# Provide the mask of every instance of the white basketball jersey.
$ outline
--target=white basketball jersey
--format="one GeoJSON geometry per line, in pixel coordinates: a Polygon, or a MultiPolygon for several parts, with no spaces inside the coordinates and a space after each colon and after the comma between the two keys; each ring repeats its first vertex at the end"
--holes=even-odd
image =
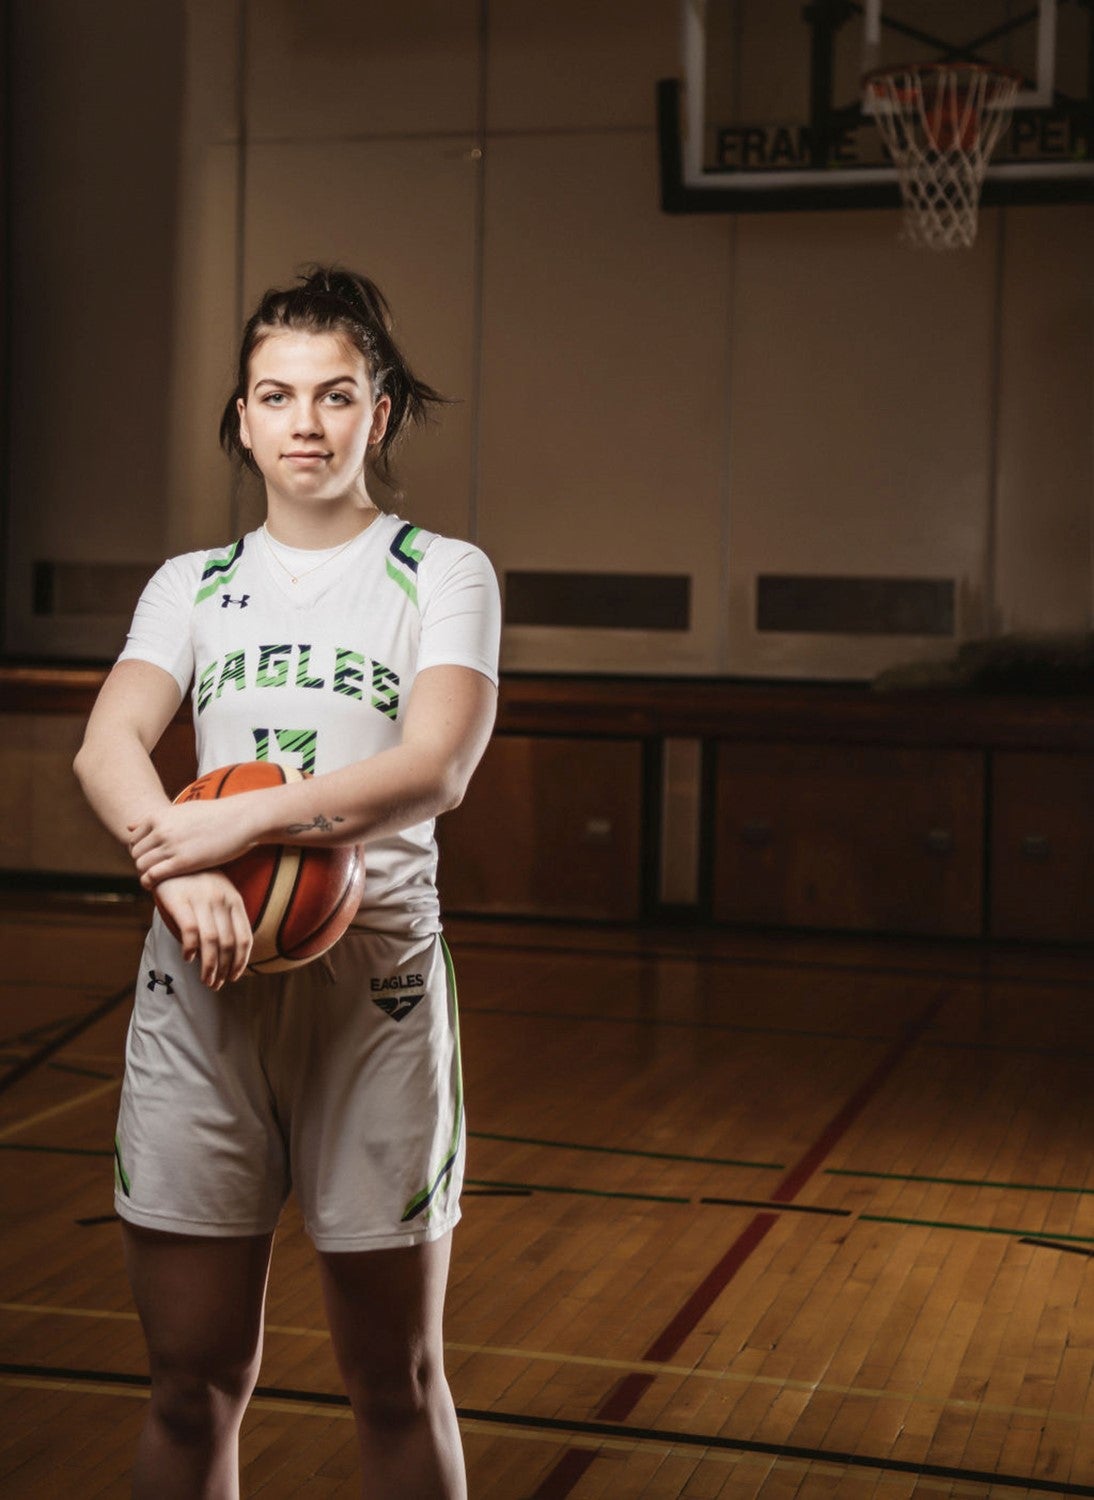
{"type": "MultiPolygon", "coordinates": [[[[311,567],[307,553],[297,553],[286,566],[284,549],[274,550],[261,529],[214,553],[195,552],[169,560],[144,589],[121,659],[147,660],[172,673],[183,692],[191,689],[200,773],[235,761],[268,760],[321,775],[399,744],[402,718],[417,672],[431,665],[464,665],[496,681],[501,606],[493,570],[479,549],[417,529],[393,515],[381,515],[343,550],[311,567]]],[[[433,820],[367,845],[365,893],[357,922],[368,927],[419,934],[439,929],[433,820]]]]}

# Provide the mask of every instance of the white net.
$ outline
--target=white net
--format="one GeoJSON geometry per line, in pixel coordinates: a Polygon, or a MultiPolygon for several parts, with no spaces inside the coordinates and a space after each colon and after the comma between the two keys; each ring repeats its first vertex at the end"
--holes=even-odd
{"type": "Polygon", "coordinates": [[[1015,72],[975,65],[934,64],[887,69],[868,74],[864,83],[867,110],[872,113],[898,172],[904,207],[904,237],[914,245],[935,249],[969,247],[975,242],[981,186],[993,151],[1009,123],[1022,76],[1015,72]]]}

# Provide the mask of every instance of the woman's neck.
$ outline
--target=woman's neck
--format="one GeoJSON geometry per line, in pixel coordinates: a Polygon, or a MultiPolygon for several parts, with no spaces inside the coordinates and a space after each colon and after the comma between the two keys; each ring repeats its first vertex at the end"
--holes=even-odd
{"type": "Polygon", "coordinates": [[[309,508],[279,504],[275,496],[267,495],[266,529],[273,539],[290,547],[312,550],[321,550],[345,544],[371,525],[380,513],[370,500],[348,507],[328,510],[321,505],[309,508]]]}

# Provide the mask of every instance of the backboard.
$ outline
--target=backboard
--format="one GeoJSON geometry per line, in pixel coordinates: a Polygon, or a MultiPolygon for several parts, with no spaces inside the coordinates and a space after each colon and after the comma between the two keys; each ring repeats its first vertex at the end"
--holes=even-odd
{"type": "Polygon", "coordinates": [[[667,79],[658,86],[663,208],[671,212],[691,212],[894,206],[900,201],[895,174],[873,117],[863,109],[862,76],[871,69],[909,63],[967,61],[1017,69],[1023,76],[1014,115],[988,170],[981,201],[991,204],[1094,201],[1094,0],[796,0],[681,0],[682,82],[667,79]]]}

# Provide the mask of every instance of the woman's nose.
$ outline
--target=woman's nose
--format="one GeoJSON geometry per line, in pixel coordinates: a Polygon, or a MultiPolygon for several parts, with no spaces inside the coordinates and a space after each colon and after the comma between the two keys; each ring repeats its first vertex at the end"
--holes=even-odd
{"type": "Polygon", "coordinates": [[[316,408],[309,404],[300,406],[294,414],[293,436],[298,437],[312,436],[321,432],[321,424],[318,412],[316,408]]]}

